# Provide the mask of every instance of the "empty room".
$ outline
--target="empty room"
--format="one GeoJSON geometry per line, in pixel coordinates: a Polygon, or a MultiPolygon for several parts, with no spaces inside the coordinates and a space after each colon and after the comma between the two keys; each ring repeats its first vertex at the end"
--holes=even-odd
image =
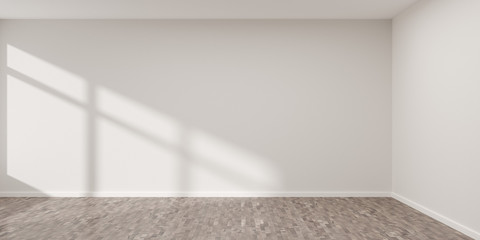
{"type": "Polygon", "coordinates": [[[0,239],[12,240],[75,239],[332,239],[342,240],[425,239],[449,240],[480,239],[480,0],[0,0],[0,239]]]}

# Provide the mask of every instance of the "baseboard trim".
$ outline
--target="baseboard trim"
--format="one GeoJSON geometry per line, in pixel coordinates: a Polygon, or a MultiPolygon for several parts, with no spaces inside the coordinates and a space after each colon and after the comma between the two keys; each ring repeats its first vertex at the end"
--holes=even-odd
{"type": "Polygon", "coordinates": [[[430,209],[409,199],[395,193],[391,193],[392,198],[393,198],[419,211],[426,215],[427,215],[436,220],[456,230],[474,239],[480,239],[480,233],[475,231],[474,230],[463,225],[449,218],[430,209]]]}
{"type": "Polygon", "coordinates": [[[0,192],[0,197],[391,197],[391,192],[0,192]]]}

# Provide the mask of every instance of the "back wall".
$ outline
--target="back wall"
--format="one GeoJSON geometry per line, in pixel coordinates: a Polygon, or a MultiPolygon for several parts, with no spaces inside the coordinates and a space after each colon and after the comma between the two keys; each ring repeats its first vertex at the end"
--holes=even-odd
{"type": "Polygon", "coordinates": [[[1,53],[1,130],[0,192],[4,195],[96,196],[245,195],[259,196],[280,195],[388,195],[391,190],[391,21],[257,20],[87,20],[2,20],[0,29],[1,53]]]}

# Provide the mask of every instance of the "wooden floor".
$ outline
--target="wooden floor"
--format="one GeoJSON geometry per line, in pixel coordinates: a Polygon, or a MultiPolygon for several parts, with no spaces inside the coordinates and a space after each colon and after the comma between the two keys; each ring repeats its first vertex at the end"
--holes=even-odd
{"type": "Polygon", "coordinates": [[[0,239],[168,239],[443,239],[471,239],[464,235],[391,198],[0,198],[0,239]]]}

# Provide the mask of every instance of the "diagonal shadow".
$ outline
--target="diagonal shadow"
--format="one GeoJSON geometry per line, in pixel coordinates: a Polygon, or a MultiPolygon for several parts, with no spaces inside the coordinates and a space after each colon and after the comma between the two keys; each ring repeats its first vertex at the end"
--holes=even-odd
{"type": "MultiPolygon", "coordinates": [[[[73,98],[14,69],[8,67],[7,74],[26,83],[82,109],[87,112],[87,175],[87,195],[95,196],[97,188],[97,170],[96,166],[97,162],[97,120],[100,118],[108,121],[156,145],[164,147],[177,154],[181,155],[181,163],[182,167],[179,168],[179,183],[181,191],[188,191],[188,166],[193,164],[197,167],[205,169],[230,182],[247,185],[258,185],[259,182],[247,176],[248,173],[241,173],[230,168],[213,163],[204,158],[197,158],[197,161],[192,161],[192,157],[186,146],[188,146],[189,136],[188,130],[183,127],[182,129],[180,146],[176,146],[161,139],[152,134],[148,133],[118,119],[102,112],[97,109],[97,96],[96,87],[93,83],[89,83],[88,88],[88,95],[87,102],[83,103],[73,98]]],[[[263,186],[271,189],[275,186],[267,186],[263,182],[263,186]]]]}
{"type": "MultiPolygon", "coordinates": [[[[2,227],[6,225],[10,218],[27,211],[32,208],[45,201],[45,198],[32,199],[24,198],[18,199],[17,196],[20,196],[26,193],[38,193],[37,196],[46,197],[48,195],[41,193],[40,190],[8,175],[7,168],[8,170],[7,153],[7,133],[6,110],[7,91],[6,84],[6,74],[3,62],[6,62],[6,54],[0,54],[0,74],[0,97],[2,98],[0,101],[1,106],[0,107],[0,151],[0,188],[5,189],[21,189],[29,192],[6,192],[2,193],[10,197],[0,197],[0,232],[2,232],[2,227]]],[[[6,44],[1,44],[0,53],[4,53],[6,44]]]]}

